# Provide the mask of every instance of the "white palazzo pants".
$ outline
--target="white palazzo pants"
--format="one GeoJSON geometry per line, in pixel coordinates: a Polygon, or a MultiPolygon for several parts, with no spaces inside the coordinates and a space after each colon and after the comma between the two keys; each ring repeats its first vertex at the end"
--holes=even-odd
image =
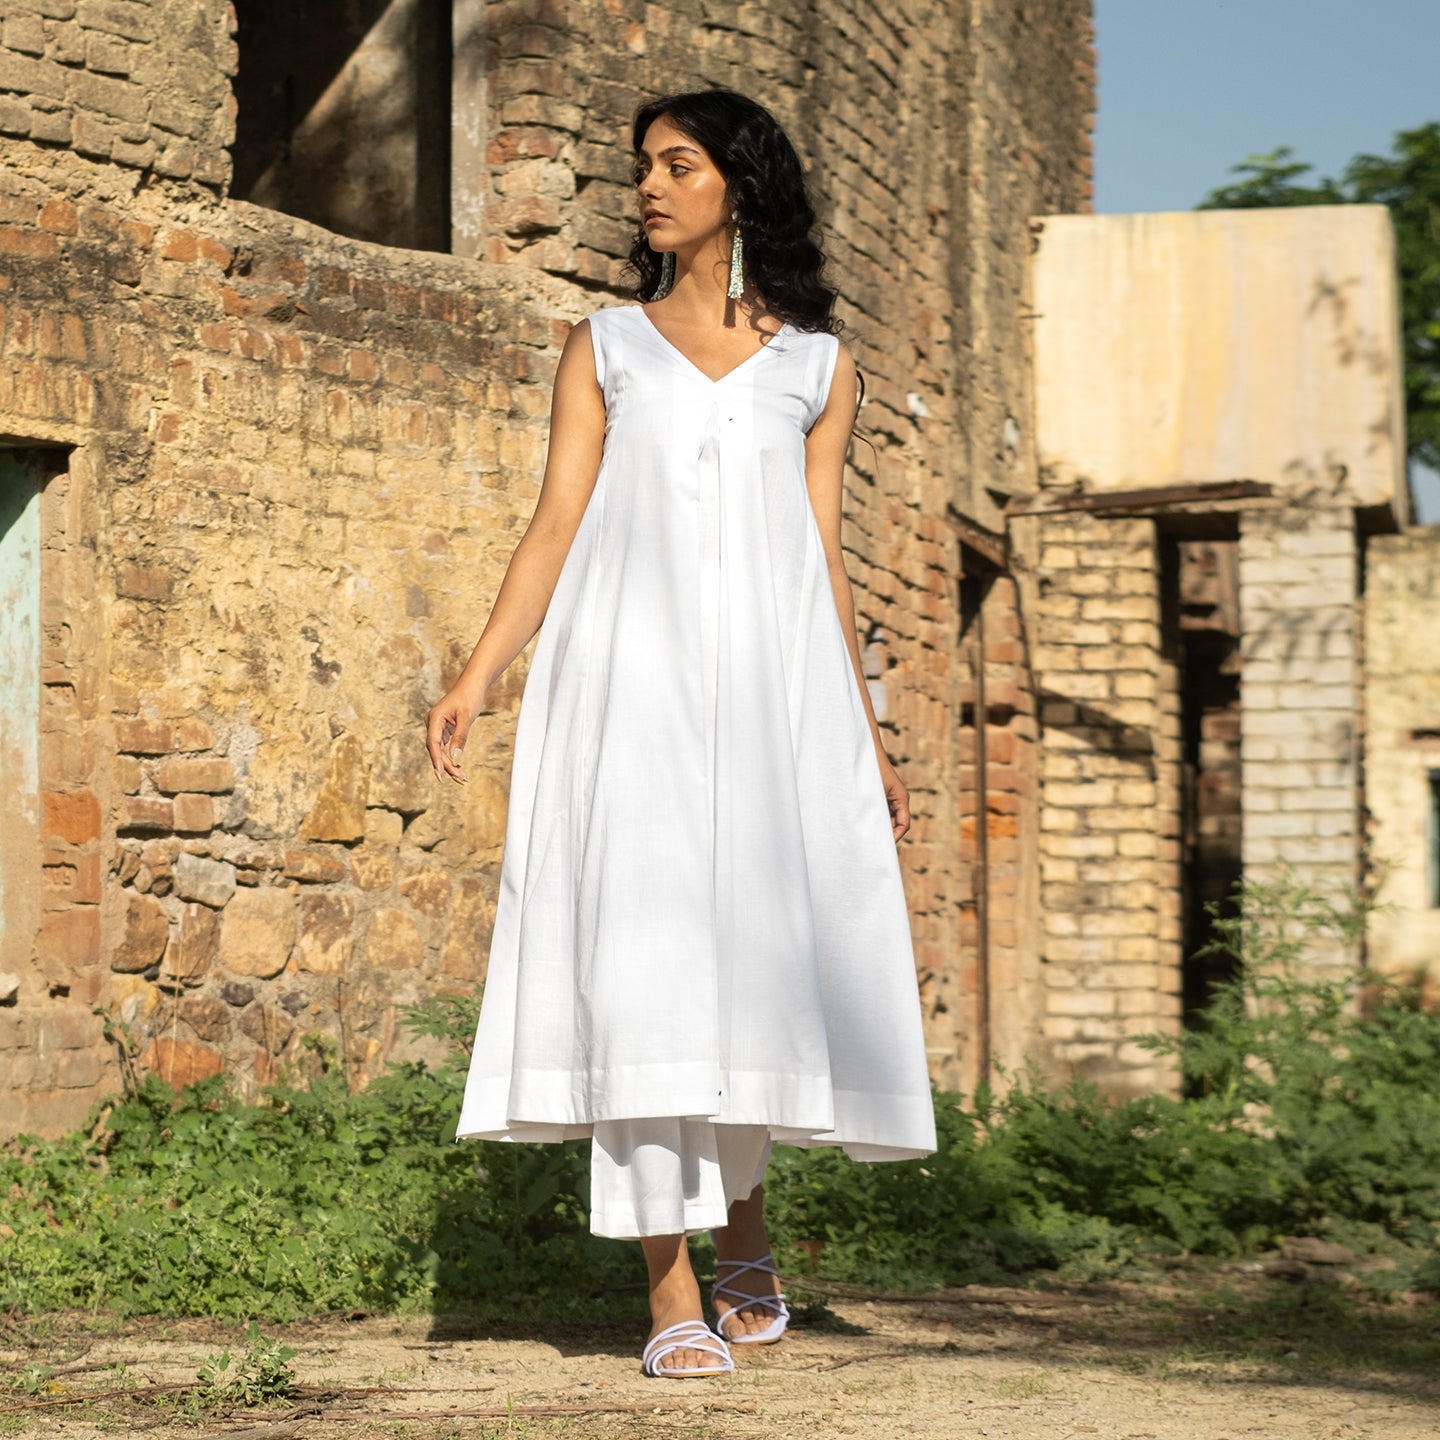
{"type": "Polygon", "coordinates": [[[623,1239],[696,1232],[725,1226],[730,1204],[748,1197],[763,1178],[772,1146],[768,1126],[719,1124],[704,1118],[668,1117],[595,1122],[593,1126],[591,1180],[591,1231],[597,1235],[623,1239]]]}

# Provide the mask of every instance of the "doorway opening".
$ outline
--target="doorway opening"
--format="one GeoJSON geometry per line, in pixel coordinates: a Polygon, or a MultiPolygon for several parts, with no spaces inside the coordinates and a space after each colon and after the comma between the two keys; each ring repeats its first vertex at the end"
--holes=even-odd
{"type": "Polygon", "coordinates": [[[1234,915],[1234,892],[1242,874],[1240,638],[1237,540],[1185,540],[1178,544],[1178,621],[1181,639],[1181,711],[1183,746],[1182,823],[1182,1005],[1187,1024],[1237,966],[1232,956],[1206,951],[1215,939],[1214,918],[1234,915]]]}

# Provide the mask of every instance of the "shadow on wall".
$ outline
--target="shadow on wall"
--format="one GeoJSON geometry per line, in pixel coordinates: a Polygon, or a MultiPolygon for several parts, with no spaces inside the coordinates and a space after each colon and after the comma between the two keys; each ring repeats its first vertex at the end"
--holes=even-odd
{"type": "Polygon", "coordinates": [[[449,252],[451,5],[440,0],[246,0],[239,13],[239,68],[234,87],[238,107],[232,194],[366,242],[449,252]]]}

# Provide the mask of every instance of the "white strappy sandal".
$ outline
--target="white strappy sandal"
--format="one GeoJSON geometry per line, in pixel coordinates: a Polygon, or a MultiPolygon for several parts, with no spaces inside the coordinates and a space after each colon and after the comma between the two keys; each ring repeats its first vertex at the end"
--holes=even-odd
{"type": "Polygon", "coordinates": [[[767,1252],[756,1261],[717,1260],[717,1266],[732,1267],[730,1274],[722,1280],[719,1274],[711,1290],[712,1306],[716,1307],[718,1316],[716,1330],[730,1344],[770,1344],[779,1340],[786,1331],[789,1315],[783,1292],[773,1295],[752,1295],[737,1289],[730,1283],[749,1271],[754,1271],[780,1278],[779,1272],[773,1263],[773,1253],[767,1252]],[[734,1309],[758,1307],[773,1311],[773,1318],[764,1330],[736,1335],[726,1335],[723,1328],[725,1319],[734,1309]],[[731,1309],[720,1315],[715,1300],[722,1295],[733,1302],[731,1309]]]}
{"type": "Polygon", "coordinates": [[[701,1320],[686,1320],[668,1327],[651,1338],[646,1345],[642,1357],[642,1372],[648,1376],[660,1378],[696,1378],[727,1373],[734,1370],[734,1363],[725,1340],[714,1332],[701,1320]],[[720,1364],[699,1368],[663,1368],[658,1362],[676,1351],[687,1348],[701,1350],[718,1358],[720,1364]]]}

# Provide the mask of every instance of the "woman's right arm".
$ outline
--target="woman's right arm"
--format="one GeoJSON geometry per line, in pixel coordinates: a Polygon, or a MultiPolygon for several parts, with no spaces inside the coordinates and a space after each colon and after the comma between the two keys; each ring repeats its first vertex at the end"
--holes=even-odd
{"type": "Polygon", "coordinates": [[[603,396],[596,378],[589,322],[583,320],[573,327],[562,350],[553,389],[548,451],[540,494],[532,518],[512,555],[489,618],[461,674],[427,717],[427,746],[435,772],[461,782],[467,778],[459,763],[469,729],[483,705],[486,691],[538,631],[598,476],[606,420],[603,396]]]}

